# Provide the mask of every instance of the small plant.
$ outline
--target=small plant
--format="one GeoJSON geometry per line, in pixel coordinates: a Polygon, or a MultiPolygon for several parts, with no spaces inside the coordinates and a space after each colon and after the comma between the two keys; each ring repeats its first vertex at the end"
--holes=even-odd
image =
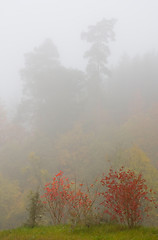
{"type": "Polygon", "coordinates": [[[28,219],[26,223],[26,225],[33,228],[34,227],[40,224],[44,211],[43,205],[41,201],[40,200],[40,195],[38,191],[34,192],[31,192],[29,198],[29,204],[27,209],[28,213],[28,219]]]}
{"type": "Polygon", "coordinates": [[[129,170],[125,171],[123,167],[118,171],[113,171],[111,168],[107,176],[104,176],[101,181],[102,185],[106,188],[104,192],[99,194],[103,196],[103,200],[101,204],[105,207],[105,212],[111,216],[113,220],[116,219],[125,224],[130,228],[131,228],[139,224],[143,219],[144,214],[148,215],[150,209],[149,204],[150,202],[155,204],[154,197],[149,197],[149,193],[153,190],[149,190],[145,182],[145,179],[143,179],[141,174],[136,175],[134,171],[129,170]]]}

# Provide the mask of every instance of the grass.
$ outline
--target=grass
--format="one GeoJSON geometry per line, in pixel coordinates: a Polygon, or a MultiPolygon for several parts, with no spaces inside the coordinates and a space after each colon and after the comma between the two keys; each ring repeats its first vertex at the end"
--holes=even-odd
{"type": "Polygon", "coordinates": [[[132,229],[123,228],[117,225],[113,225],[107,224],[106,225],[102,225],[90,227],[91,228],[83,227],[77,227],[72,231],[70,226],[57,226],[37,227],[32,229],[30,228],[19,228],[11,230],[0,231],[0,240],[84,240],[82,239],[89,240],[158,240],[158,228],[147,228],[143,227],[132,229]]]}

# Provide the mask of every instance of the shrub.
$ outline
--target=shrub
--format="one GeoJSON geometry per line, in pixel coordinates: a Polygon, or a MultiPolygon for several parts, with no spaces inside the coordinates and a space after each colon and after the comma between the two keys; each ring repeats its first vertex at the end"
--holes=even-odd
{"type": "Polygon", "coordinates": [[[149,190],[145,182],[145,179],[143,179],[141,174],[136,175],[134,171],[126,170],[122,167],[120,170],[116,171],[110,169],[108,175],[103,177],[101,181],[102,185],[106,188],[104,192],[99,194],[103,196],[103,200],[101,203],[105,208],[104,212],[110,215],[113,220],[115,219],[127,225],[131,228],[139,224],[143,219],[145,212],[148,216],[149,209],[150,211],[149,203],[155,203],[153,197],[149,197],[149,193],[153,190],[149,190]]]}
{"type": "MultiPolygon", "coordinates": [[[[83,184],[77,184],[73,182],[69,181],[69,179],[63,176],[63,172],[60,171],[53,179],[53,181],[45,185],[45,192],[43,196],[41,197],[44,198],[43,204],[44,203],[46,208],[49,213],[54,224],[59,224],[64,221],[67,222],[69,219],[73,225],[77,224],[78,223],[85,222],[91,209],[92,205],[94,201],[91,200],[89,195],[88,192],[83,191],[83,184]]],[[[89,190],[89,188],[86,189],[89,190]]]]}
{"type": "Polygon", "coordinates": [[[54,224],[60,224],[66,213],[66,208],[68,200],[70,196],[70,186],[69,179],[64,177],[63,176],[63,172],[60,171],[55,177],[54,177],[52,182],[46,184],[44,190],[45,192],[43,196],[41,197],[44,198],[43,204],[44,203],[46,208],[49,213],[52,220],[54,224]]]}
{"type": "Polygon", "coordinates": [[[26,224],[26,225],[30,227],[34,227],[38,225],[41,221],[44,211],[43,205],[41,201],[40,200],[40,196],[38,191],[34,192],[31,192],[29,198],[29,204],[27,209],[28,213],[28,218],[26,224]]]}

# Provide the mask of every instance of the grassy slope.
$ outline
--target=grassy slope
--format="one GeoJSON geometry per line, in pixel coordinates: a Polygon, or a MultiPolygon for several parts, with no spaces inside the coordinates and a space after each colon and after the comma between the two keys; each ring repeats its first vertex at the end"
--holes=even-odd
{"type": "Polygon", "coordinates": [[[103,225],[99,226],[95,226],[88,228],[84,227],[76,228],[73,232],[69,226],[45,227],[38,227],[33,229],[25,228],[21,228],[13,230],[1,231],[0,234],[0,240],[84,240],[82,239],[89,240],[158,240],[158,229],[154,228],[139,228],[130,230],[126,229],[122,229],[118,226],[112,225],[103,225]]]}

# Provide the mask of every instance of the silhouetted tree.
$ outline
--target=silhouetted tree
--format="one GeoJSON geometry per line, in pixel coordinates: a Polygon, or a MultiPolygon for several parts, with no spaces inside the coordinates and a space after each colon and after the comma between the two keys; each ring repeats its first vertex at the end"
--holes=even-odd
{"type": "Polygon", "coordinates": [[[112,19],[110,20],[104,19],[95,25],[93,25],[88,27],[88,31],[81,34],[81,38],[85,40],[92,45],[89,50],[85,52],[85,56],[88,60],[87,69],[87,89],[86,110],[86,114],[89,120],[89,126],[91,122],[94,128],[95,124],[98,128],[105,120],[104,118],[106,113],[104,107],[105,109],[105,81],[110,72],[108,66],[107,67],[108,59],[110,52],[109,43],[114,40],[114,32],[113,30],[116,20],[112,19]]]}
{"type": "Polygon", "coordinates": [[[59,55],[57,50],[52,41],[48,39],[39,47],[34,49],[34,51],[25,55],[25,68],[21,71],[24,84],[24,96],[22,106],[21,104],[22,112],[27,112],[27,116],[32,122],[33,127],[45,133],[49,136],[54,136],[58,133],[61,133],[72,126],[73,122],[76,120],[79,109],[80,96],[81,88],[81,84],[83,80],[83,73],[77,70],[72,69],[68,69],[62,66],[59,61],[59,55]]]}

